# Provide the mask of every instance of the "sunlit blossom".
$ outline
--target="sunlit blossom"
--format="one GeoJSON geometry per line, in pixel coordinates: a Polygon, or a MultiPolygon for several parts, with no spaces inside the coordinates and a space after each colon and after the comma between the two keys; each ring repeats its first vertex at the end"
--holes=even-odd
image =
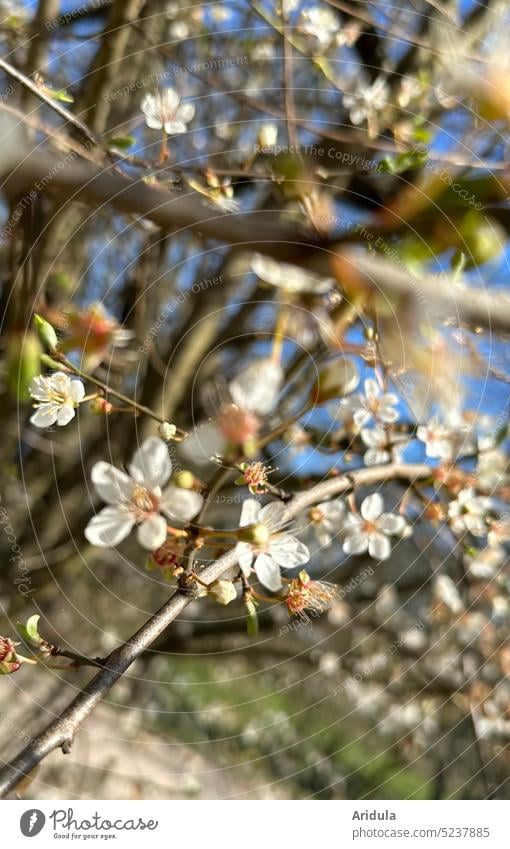
{"type": "Polygon", "coordinates": [[[163,130],[169,135],[174,135],[186,132],[187,124],[194,118],[195,108],[192,103],[182,103],[178,94],[172,87],[163,90],[159,90],[154,94],[147,94],[142,101],[141,108],[145,116],[147,126],[152,129],[163,130]]]}
{"type": "Polygon", "coordinates": [[[32,380],[30,387],[30,393],[37,403],[33,406],[37,409],[30,419],[31,423],[42,428],[56,424],[62,426],[68,424],[75,416],[75,411],[85,396],[85,388],[82,380],[71,378],[65,372],[57,372],[49,376],[40,375],[32,380]]]}
{"type": "Polygon", "coordinates": [[[380,424],[390,424],[396,422],[399,416],[396,406],[398,399],[394,393],[384,393],[375,379],[369,378],[364,381],[364,394],[357,394],[341,400],[341,407],[351,413],[355,424],[358,428],[362,428],[373,419],[380,424]]]}
{"type": "Polygon", "coordinates": [[[149,437],[135,453],[126,473],[106,462],[100,461],[92,466],[91,479],[98,494],[108,505],[90,520],[85,530],[85,536],[91,544],[103,547],[117,546],[137,526],[138,541],[143,548],[154,550],[162,546],[167,536],[167,519],[188,521],[196,515],[202,506],[203,498],[199,493],[171,485],[165,487],[171,475],[172,467],[165,442],[158,437],[149,437]]]}
{"type": "Polygon", "coordinates": [[[456,499],[450,502],[448,506],[448,514],[450,521],[450,525],[453,531],[459,535],[468,531],[475,536],[484,536],[488,534],[487,515],[492,507],[492,502],[490,498],[483,496],[477,496],[475,489],[472,487],[466,487],[460,491],[456,499]]]}
{"type": "Polygon", "coordinates": [[[408,527],[407,523],[403,516],[384,512],[384,500],[377,492],[365,498],[361,505],[360,513],[349,513],[343,528],[345,536],[343,544],[343,551],[350,555],[368,552],[371,557],[381,560],[386,560],[391,554],[391,536],[402,536],[408,527]]]}
{"type": "Polygon", "coordinates": [[[253,541],[239,541],[236,546],[236,556],[243,572],[248,578],[253,570],[262,584],[274,593],[283,587],[280,570],[294,568],[308,562],[310,554],[307,546],[291,533],[281,530],[285,526],[284,515],[286,508],[284,502],[276,501],[263,507],[255,499],[246,499],[243,504],[240,521],[240,528],[254,527],[253,541]]]}
{"type": "Polygon", "coordinates": [[[346,515],[347,510],[344,502],[339,500],[322,502],[309,509],[307,516],[316,537],[322,547],[329,547],[335,537],[340,531],[343,525],[346,515]]]}

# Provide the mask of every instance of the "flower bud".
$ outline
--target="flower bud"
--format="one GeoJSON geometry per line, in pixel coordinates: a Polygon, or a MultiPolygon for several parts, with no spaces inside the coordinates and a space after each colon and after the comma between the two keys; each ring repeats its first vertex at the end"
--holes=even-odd
{"type": "Polygon", "coordinates": [[[236,599],[237,593],[235,586],[231,581],[225,580],[218,580],[209,586],[208,590],[208,594],[214,598],[216,602],[223,605],[227,605],[236,599]]]}
{"type": "Polygon", "coordinates": [[[175,437],[176,433],[176,426],[167,422],[163,422],[159,427],[159,433],[162,439],[166,441],[171,441],[175,437]]]}
{"type": "Polygon", "coordinates": [[[262,148],[272,148],[276,144],[278,136],[278,128],[276,124],[271,122],[265,122],[260,128],[258,135],[258,142],[262,148]]]}
{"type": "Polygon", "coordinates": [[[263,545],[268,542],[270,535],[270,529],[265,525],[260,523],[258,524],[250,525],[245,527],[239,528],[236,534],[237,539],[255,545],[263,545]]]}
{"type": "Polygon", "coordinates": [[[182,470],[175,473],[172,477],[172,483],[176,486],[183,489],[190,490],[195,486],[196,482],[195,476],[188,470],[182,470]]]}
{"type": "Polygon", "coordinates": [[[43,344],[50,354],[56,352],[58,348],[58,338],[52,325],[41,316],[38,314],[34,314],[34,323],[40,339],[43,344]]]}
{"type": "Polygon", "coordinates": [[[62,371],[67,371],[62,365],[45,353],[42,353],[40,357],[40,362],[48,368],[57,370],[62,371]]]}
{"type": "Polygon", "coordinates": [[[21,401],[27,401],[31,398],[29,389],[32,379],[40,373],[40,366],[41,346],[37,335],[30,330],[25,334],[18,333],[8,334],[6,341],[6,363],[7,385],[12,396],[21,401]]]}
{"type": "Polygon", "coordinates": [[[10,674],[18,670],[21,665],[21,661],[16,654],[16,644],[8,638],[0,637],[0,674],[10,674]]]}
{"type": "Polygon", "coordinates": [[[97,415],[102,414],[109,415],[113,409],[113,405],[108,401],[105,398],[99,397],[92,400],[90,404],[90,409],[92,413],[97,415]]]}

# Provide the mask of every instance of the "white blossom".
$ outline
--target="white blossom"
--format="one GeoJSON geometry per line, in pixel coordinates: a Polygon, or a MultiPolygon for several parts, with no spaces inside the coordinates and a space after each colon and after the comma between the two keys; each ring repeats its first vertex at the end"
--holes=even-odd
{"type": "Polygon", "coordinates": [[[186,125],[194,118],[195,108],[191,103],[182,103],[178,94],[172,87],[163,90],[159,90],[154,94],[147,94],[141,104],[141,108],[145,116],[147,126],[152,129],[164,130],[169,136],[186,132],[186,125]]]}
{"type": "Polygon", "coordinates": [[[240,528],[258,525],[260,533],[256,542],[238,542],[235,551],[240,566],[247,578],[253,569],[261,583],[272,591],[278,591],[282,586],[280,568],[290,569],[307,563],[310,555],[307,546],[291,533],[281,531],[285,523],[282,519],[286,509],[284,502],[276,501],[263,507],[254,499],[246,499],[243,504],[240,521],[240,528]]]}
{"type": "Polygon", "coordinates": [[[390,443],[388,439],[388,435],[385,429],[377,425],[372,428],[361,428],[360,435],[362,440],[368,449],[364,455],[364,465],[369,466],[381,465],[391,461],[396,462],[400,462],[404,446],[405,438],[400,437],[400,444],[390,443]]]}
{"type": "Polygon", "coordinates": [[[291,293],[303,293],[324,294],[332,290],[335,286],[335,281],[331,278],[321,277],[291,264],[280,262],[256,253],[252,260],[251,267],[257,276],[266,283],[291,293]]]}
{"type": "Polygon", "coordinates": [[[278,125],[272,122],[265,122],[260,128],[258,134],[258,142],[262,148],[271,148],[276,145],[278,137],[278,125]]]}
{"type": "Polygon", "coordinates": [[[232,399],[239,407],[250,412],[263,416],[271,412],[275,406],[284,380],[284,374],[281,365],[268,358],[255,361],[241,371],[239,375],[230,382],[229,389],[232,399]]]}
{"type": "Polygon", "coordinates": [[[284,375],[281,365],[268,358],[264,358],[253,362],[240,372],[229,384],[229,391],[233,404],[229,404],[221,408],[216,421],[201,422],[181,445],[181,453],[190,461],[205,465],[216,456],[222,456],[229,441],[240,445],[255,434],[258,424],[257,417],[266,415],[273,410],[283,383],[284,375]]]}
{"type": "Polygon", "coordinates": [[[134,454],[127,474],[107,462],[101,461],[94,464],[91,474],[91,480],[98,494],[108,505],[92,518],[85,529],[85,536],[91,544],[103,547],[112,547],[117,545],[137,526],[138,541],[143,548],[154,551],[163,544],[167,535],[167,519],[188,521],[196,515],[202,506],[203,498],[199,493],[170,485],[163,489],[170,478],[172,467],[165,442],[158,437],[149,437],[134,454]]]}
{"type": "Polygon", "coordinates": [[[432,458],[450,459],[453,451],[452,445],[450,440],[451,432],[449,428],[440,422],[437,416],[433,416],[427,425],[420,425],[417,429],[417,436],[425,445],[426,456],[432,458]]]}
{"type": "Polygon", "coordinates": [[[361,505],[360,514],[350,512],[343,528],[345,535],[343,546],[344,552],[350,555],[364,553],[368,550],[369,555],[375,559],[384,560],[390,556],[391,550],[391,543],[389,537],[393,535],[403,535],[408,527],[404,518],[398,515],[384,512],[384,503],[382,498],[377,492],[365,498],[361,505]]]}
{"type": "Polygon", "coordinates": [[[38,427],[48,427],[54,424],[61,426],[68,424],[75,417],[75,410],[83,399],[85,395],[85,388],[82,380],[70,378],[65,372],[57,372],[49,376],[40,375],[32,379],[30,386],[30,395],[38,402],[34,406],[36,410],[29,421],[38,427]]]}
{"type": "Polygon", "coordinates": [[[321,546],[328,547],[331,545],[333,539],[341,529],[346,516],[346,507],[343,501],[337,500],[335,501],[323,502],[316,505],[309,510],[308,515],[311,524],[316,537],[321,546]]]}
{"type": "Polygon", "coordinates": [[[325,7],[314,6],[302,11],[299,20],[299,28],[302,33],[316,39],[321,47],[325,49],[330,46],[339,31],[340,27],[338,17],[332,9],[325,7]]]}
{"type": "Polygon", "coordinates": [[[461,534],[468,531],[475,536],[486,536],[488,531],[486,519],[487,514],[492,506],[492,502],[490,498],[483,496],[477,496],[473,487],[466,487],[458,493],[457,500],[451,501],[448,506],[448,515],[450,519],[450,526],[455,533],[461,534]]]}
{"type": "Polygon", "coordinates": [[[364,394],[357,394],[344,399],[340,402],[342,407],[350,412],[357,427],[362,428],[374,418],[380,424],[388,424],[396,422],[399,416],[395,406],[398,402],[397,396],[392,393],[383,393],[375,379],[369,378],[364,381],[364,394]]]}
{"type": "Polygon", "coordinates": [[[377,134],[378,120],[378,114],[386,105],[389,95],[389,89],[383,76],[379,76],[371,85],[367,85],[363,81],[358,81],[355,92],[343,96],[343,106],[349,110],[349,116],[351,123],[357,126],[367,121],[369,132],[369,136],[374,138],[377,134]]]}
{"type": "Polygon", "coordinates": [[[493,449],[489,451],[484,451],[479,454],[476,474],[479,486],[485,490],[492,491],[498,487],[510,483],[510,473],[508,456],[502,451],[498,449],[493,449]]]}

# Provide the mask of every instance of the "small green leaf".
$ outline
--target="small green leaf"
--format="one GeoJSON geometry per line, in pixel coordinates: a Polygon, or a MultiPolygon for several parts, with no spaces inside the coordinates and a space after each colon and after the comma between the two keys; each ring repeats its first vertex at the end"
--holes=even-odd
{"type": "Polygon", "coordinates": [[[412,150],[392,157],[388,156],[381,160],[379,164],[379,170],[384,173],[399,174],[406,171],[415,169],[422,166],[427,159],[428,153],[422,150],[412,150]]]}
{"type": "Polygon", "coordinates": [[[74,103],[74,97],[66,91],[62,89],[54,89],[48,86],[41,86],[42,91],[48,96],[55,100],[66,103],[74,103]]]}
{"type": "Polygon", "coordinates": [[[36,647],[40,647],[44,642],[43,638],[40,635],[38,629],[38,625],[41,615],[35,614],[27,620],[25,626],[20,623],[18,630],[23,639],[27,642],[36,647]]]}
{"type": "Polygon", "coordinates": [[[135,143],[136,139],[134,136],[129,135],[127,136],[110,138],[107,143],[109,148],[115,148],[123,150],[128,149],[135,143]]]}

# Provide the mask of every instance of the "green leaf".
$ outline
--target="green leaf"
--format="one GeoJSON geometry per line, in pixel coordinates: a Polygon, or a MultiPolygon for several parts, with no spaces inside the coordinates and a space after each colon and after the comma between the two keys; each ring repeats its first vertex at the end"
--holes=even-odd
{"type": "Polygon", "coordinates": [[[136,139],[134,136],[128,135],[129,136],[116,137],[109,139],[107,143],[109,148],[115,148],[123,150],[128,149],[135,143],[136,139]]]}
{"type": "Polygon", "coordinates": [[[44,642],[43,638],[40,635],[38,629],[38,624],[40,619],[40,615],[34,613],[27,621],[25,625],[19,624],[18,630],[23,639],[27,642],[36,647],[40,647],[44,642]]]}
{"type": "Polygon", "coordinates": [[[50,88],[45,86],[43,89],[44,93],[53,99],[61,102],[68,103],[74,103],[74,97],[65,90],[58,90],[50,88]]]}
{"type": "Polygon", "coordinates": [[[421,167],[427,159],[428,155],[427,151],[419,150],[413,150],[398,155],[385,157],[379,164],[379,169],[384,173],[398,174],[421,167]]]}

